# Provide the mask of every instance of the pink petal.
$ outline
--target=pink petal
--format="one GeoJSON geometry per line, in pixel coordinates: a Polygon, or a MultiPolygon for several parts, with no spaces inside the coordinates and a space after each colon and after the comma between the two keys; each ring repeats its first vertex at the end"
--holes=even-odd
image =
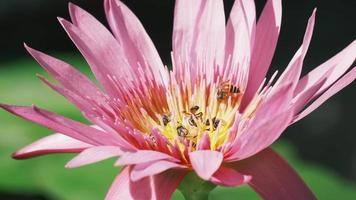
{"type": "Polygon", "coordinates": [[[156,144],[155,144],[157,149],[163,153],[171,154],[170,153],[172,152],[170,148],[174,147],[173,146],[171,142],[164,136],[158,128],[153,128],[151,132],[152,135],[155,139],[156,144]]]}
{"type": "MultiPolygon", "coordinates": [[[[229,19],[226,26],[226,33],[225,60],[231,59],[230,63],[226,63],[229,70],[230,66],[232,71],[239,70],[232,76],[237,76],[241,77],[240,85],[247,86],[248,75],[251,53],[252,48],[255,37],[256,17],[254,1],[246,0],[236,0],[231,11],[229,19]]],[[[231,76],[231,71],[228,75],[231,76]]],[[[235,80],[229,80],[232,81],[237,81],[235,80]]]]}
{"type": "Polygon", "coordinates": [[[128,7],[124,5],[121,1],[117,0],[105,0],[104,4],[105,8],[106,16],[110,26],[119,43],[123,49],[127,59],[131,66],[137,66],[138,61],[141,66],[145,67],[145,73],[149,73],[153,72],[153,78],[161,84],[166,85],[168,81],[165,68],[164,67],[160,57],[153,43],[142,25],[137,17],[130,11],[128,7]]]}
{"type": "Polygon", "coordinates": [[[115,146],[122,145],[122,140],[114,135],[111,131],[111,133],[103,132],[103,131],[85,124],[75,121],[45,110],[34,107],[35,111],[44,117],[60,125],[78,132],[81,135],[85,138],[87,138],[94,141],[95,142],[99,145],[106,145],[111,146],[111,145],[115,146]]]}
{"type": "Polygon", "coordinates": [[[49,87],[63,96],[70,102],[73,103],[76,107],[80,109],[85,117],[89,120],[93,117],[88,117],[91,116],[103,115],[107,113],[101,112],[98,114],[99,113],[95,113],[93,108],[95,108],[101,111],[102,109],[99,107],[95,105],[98,105],[94,103],[86,98],[84,98],[76,93],[72,92],[72,91],[62,87],[55,85],[47,80],[46,78],[40,75],[37,75],[37,77],[49,87]]]}
{"type": "Polygon", "coordinates": [[[301,72],[302,70],[303,62],[309,46],[314,28],[315,20],[315,16],[316,10],[315,8],[311,16],[308,21],[308,23],[301,47],[298,50],[292,59],[287,67],[287,69],[285,70],[277,81],[275,85],[279,85],[284,84],[288,82],[292,82],[294,86],[296,86],[300,77],[301,72]]]}
{"type": "Polygon", "coordinates": [[[137,149],[122,137],[123,133],[126,133],[127,129],[122,131],[123,128],[118,124],[114,124],[118,131],[112,129],[108,127],[108,120],[104,123],[101,119],[97,117],[98,115],[103,116],[110,118],[112,113],[110,112],[108,113],[101,108],[97,105],[93,105],[91,101],[80,96],[64,88],[62,88],[51,83],[43,77],[38,75],[41,80],[50,87],[57,92],[62,95],[79,108],[87,119],[93,123],[99,124],[103,126],[106,130],[102,129],[101,127],[95,126],[90,127],[94,127],[100,131],[104,132],[109,135],[106,137],[113,141],[119,146],[126,150],[130,150],[131,151],[137,149]],[[100,110],[102,112],[95,113],[100,110]]]}
{"type": "Polygon", "coordinates": [[[235,169],[243,174],[247,174],[251,175],[252,179],[248,183],[254,190],[260,194],[263,199],[270,200],[297,200],[304,199],[302,200],[316,199],[312,192],[308,188],[303,181],[288,163],[271,149],[266,149],[251,157],[241,161],[236,162],[233,164],[235,169]]]}
{"type": "MultiPolygon", "coordinates": [[[[95,115],[93,111],[93,107],[98,108],[95,104],[93,106],[92,102],[87,99],[83,98],[83,97],[78,95],[78,94],[71,91],[65,88],[55,85],[50,82],[44,77],[40,75],[37,75],[39,79],[52,89],[63,96],[69,101],[75,105],[75,106],[81,110],[85,117],[87,117],[88,120],[92,120],[87,116],[97,115],[95,112],[95,115]]],[[[103,112],[99,114],[102,115],[105,113],[103,112]]]]}
{"type": "Polygon", "coordinates": [[[45,70],[56,78],[64,87],[73,92],[81,96],[88,97],[94,100],[99,104],[106,105],[105,98],[102,93],[90,79],[70,65],[62,61],[45,54],[29,47],[25,45],[25,47],[28,51],[40,64],[45,70]]]}
{"type": "Polygon", "coordinates": [[[303,118],[309,114],[317,108],[323,103],[335,94],[345,87],[350,84],[355,80],[356,76],[356,66],[345,75],[337,81],[327,90],[310,105],[304,110],[299,114],[297,115],[293,121],[294,124],[296,122],[303,118]]]}
{"type": "Polygon", "coordinates": [[[0,104],[0,107],[14,114],[38,124],[44,126],[73,138],[74,138],[83,142],[95,145],[116,145],[116,139],[110,135],[97,129],[91,127],[87,125],[69,119],[51,112],[35,107],[12,106],[10,105],[0,104]]]}
{"type": "Polygon", "coordinates": [[[130,167],[125,167],[115,179],[107,194],[105,198],[105,200],[136,200],[140,199],[144,200],[148,200],[152,199],[152,195],[151,178],[149,177],[140,180],[135,182],[130,180],[130,171],[131,171],[130,167]]]}
{"type": "Polygon", "coordinates": [[[59,133],[55,133],[48,136],[44,137],[17,151],[13,154],[13,158],[18,159],[25,159],[33,157],[38,156],[55,153],[78,153],[82,151],[87,148],[92,147],[92,145],[85,143],[67,136],[59,133]]]}
{"type": "Polygon", "coordinates": [[[242,134],[238,140],[236,145],[240,146],[237,152],[231,155],[226,159],[231,161],[234,160],[241,160],[249,157],[257,153],[267,147],[271,145],[274,141],[278,139],[284,130],[288,127],[291,122],[293,118],[294,113],[292,109],[289,109],[284,112],[271,116],[267,119],[259,123],[247,128],[248,130],[242,134]]]}
{"type": "Polygon", "coordinates": [[[87,148],[87,149],[83,151],[78,155],[68,162],[66,165],[67,168],[73,168],[82,166],[94,163],[113,157],[119,156],[123,154],[123,152],[119,147],[115,146],[97,146],[95,147],[87,148]]]}
{"type": "Polygon", "coordinates": [[[279,34],[281,22],[282,8],[281,4],[281,0],[268,0],[266,4],[258,21],[256,28],[256,35],[252,53],[250,69],[249,70],[249,76],[248,85],[244,95],[244,97],[241,107],[245,108],[254,95],[258,88],[262,82],[266,75],[272,60],[275,50],[279,34]]]}
{"type": "Polygon", "coordinates": [[[229,160],[237,160],[246,158],[260,151],[268,146],[274,142],[280,135],[287,126],[288,126],[292,119],[294,112],[293,108],[290,103],[293,95],[293,90],[291,83],[275,89],[269,97],[263,102],[261,104],[256,112],[254,119],[249,124],[244,130],[233,145],[239,148],[235,148],[238,152],[232,152],[228,159],[229,160]]]}
{"type": "Polygon", "coordinates": [[[171,196],[176,189],[187,173],[187,171],[185,170],[179,170],[173,169],[161,173],[157,175],[153,176],[153,188],[154,194],[153,192],[154,198],[152,199],[161,200],[168,200],[172,197],[171,196]]]}
{"type": "Polygon", "coordinates": [[[290,106],[293,95],[293,87],[292,83],[288,83],[280,87],[277,87],[273,88],[269,95],[263,100],[262,101],[258,107],[254,118],[254,123],[258,123],[261,119],[262,120],[268,119],[268,116],[272,116],[286,110],[290,106]]]}
{"type": "Polygon", "coordinates": [[[161,173],[154,176],[144,178],[138,181],[133,181],[130,179],[131,167],[125,167],[121,172],[116,178],[109,191],[105,199],[106,200],[136,200],[140,199],[145,200],[170,200],[171,196],[178,186],[188,171],[184,170],[169,170],[161,173]]]}
{"type": "Polygon", "coordinates": [[[315,94],[324,84],[326,80],[326,78],[320,80],[310,87],[308,89],[304,90],[293,98],[293,105],[295,113],[299,113],[303,108],[312,98],[315,94]]]}
{"type": "Polygon", "coordinates": [[[223,156],[221,152],[214,151],[208,150],[202,150],[200,151],[196,151],[189,153],[189,157],[193,168],[197,174],[199,176],[203,179],[205,180],[209,180],[212,175],[218,170],[223,160],[223,156]]]}
{"type": "Polygon", "coordinates": [[[205,67],[212,69],[214,65],[214,61],[220,65],[223,61],[224,57],[225,35],[225,20],[223,4],[223,0],[197,0],[193,1],[189,0],[177,0],[175,5],[173,35],[173,54],[176,65],[174,66],[176,71],[181,73],[181,72],[185,71],[184,67],[189,67],[193,77],[197,76],[199,69],[205,67]],[[184,66],[188,63],[192,63],[188,66],[184,66]]]}
{"type": "MultiPolygon", "coordinates": [[[[69,3],[69,9],[70,15],[73,25],[79,29],[84,34],[88,37],[93,41],[96,41],[101,46],[97,48],[106,47],[111,48],[113,49],[108,50],[108,54],[111,50],[117,50],[116,53],[121,53],[122,51],[120,45],[116,40],[109,30],[89,13],[77,6],[72,3],[69,3]]],[[[62,23],[63,19],[60,19],[61,24],[62,23]]],[[[116,60],[115,56],[113,59],[116,60]]],[[[118,70],[116,67],[116,71],[118,70]]],[[[110,67],[112,66],[107,66],[110,67]]]]}
{"type": "Polygon", "coordinates": [[[238,186],[247,183],[251,180],[251,176],[246,175],[242,175],[242,174],[233,169],[222,166],[221,166],[213,175],[210,180],[212,182],[215,184],[222,186],[231,187],[238,186]]]}
{"type": "Polygon", "coordinates": [[[132,181],[136,181],[146,177],[148,176],[152,176],[160,173],[172,168],[186,168],[185,166],[169,161],[164,160],[160,160],[158,161],[154,161],[149,163],[137,164],[134,166],[132,171],[131,172],[131,179],[132,181]]]}
{"type": "Polygon", "coordinates": [[[295,94],[297,94],[311,87],[319,81],[325,78],[327,79],[323,86],[314,94],[313,98],[319,95],[332,84],[349,69],[356,58],[356,54],[353,52],[356,52],[356,41],[353,41],[350,45],[333,57],[304,76],[299,82],[296,89],[295,94]]]}
{"type": "MultiPolygon", "coordinates": [[[[102,83],[108,93],[113,97],[120,97],[118,92],[114,84],[113,79],[115,76],[115,80],[119,83],[114,83],[116,84],[125,84],[130,85],[126,81],[133,79],[133,77],[130,68],[124,60],[122,51],[119,45],[116,40],[112,35],[110,37],[110,32],[99,27],[97,23],[93,23],[90,29],[94,31],[97,37],[92,36],[94,35],[89,36],[86,34],[94,34],[86,32],[67,21],[63,19],[59,18],[61,24],[74,43],[88,62],[97,79],[102,83]]],[[[92,18],[86,12],[84,15],[84,11],[78,9],[76,11],[80,12],[80,16],[82,17],[82,20],[88,20],[92,18]]]]}
{"type": "Polygon", "coordinates": [[[199,141],[198,148],[196,149],[201,150],[209,150],[210,148],[210,138],[208,133],[205,133],[203,138],[200,140],[199,141]]]}
{"type": "Polygon", "coordinates": [[[123,154],[120,158],[115,164],[116,166],[119,165],[130,165],[144,163],[161,160],[165,160],[174,162],[178,162],[180,161],[167,154],[156,151],[146,150],[139,150],[139,151],[131,153],[128,152],[128,153],[123,154]]]}

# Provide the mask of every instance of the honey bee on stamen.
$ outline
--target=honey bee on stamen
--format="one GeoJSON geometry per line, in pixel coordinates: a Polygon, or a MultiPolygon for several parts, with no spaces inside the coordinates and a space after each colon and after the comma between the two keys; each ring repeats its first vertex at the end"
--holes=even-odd
{"type": "Polygon", "coordinates": [[[196,120],[198,120],[202,121],[202,114],[203,116],[202,112],[200,112],[194,115],[190,115],[189,119],[188,120],[189,125],[197,127],[197,123],[196,120]]]}
{"type": "Polygon", "coordinates": [[[188,119],[188,122],[190,126],[194,126],[197,127],[197,123],[195,121],[192,116],[188,119]]]}
{"type": "Polygon", "coordinates": [[[184,138],[188,136],[189,134],[188,130],[183,126],[181,125],[177,127],[177,132],[178,136],[184,138]]]}
{"type": "Polygon", "coordinates": [[[149,134],[149,140],[155,144],[157,144],[157,142],[156,137],[151,134],[149,134]]]}
{"type": "Polygon", "coordinates": [[[168,126],[166,125],[171,121],[169,116],[167,115],[163,115],[162,117],[162,121],[164,126],[168,126]]]}
{"type": "Polygon", "coordinates": [[[198,112],[200,113],[194,114],[194,117],[201,120],[203,115],[203,113],[202,112],[198,112]]]}
{"type": "MultiPolygon", "coordinates": [[[[216,118],[217,117],[215,117],[211,119],[213,128],[213,130],[216,130],[221,122],[221,120],[216,118]]],[[[210,121],[208,118],[205,123],[205,125],[209,127],[210,125],[210,121]]],[[[210,128],[205,129],[208,131],[210,131],[210,128]]]]}
{"type": "Polygon", "coordinates": [[[219,125],[221,121],[222,120],[220,120],[215,117],[212,119],[212,121],[214,130],[217,129],[217,128],[219,125]]]}
{"type": "Polygon", "coordinates": [[[190,139],[189,144],[193,149],[196,149],[197,145],[196,143],[191,140],[190,139]]]}
{"type": "Polygon", "coordinates": [[[208,118],[205,123],[206,126],[210,126],[210,120],[208,118]]]}
{"type": "Polygon", "coordinates": [[[228,96],[237,97],[239,95],[240,91],[238,87],[234,85],[228,83],[228,81],[224,81],[226,82],[223,82],[219,85],[217,93],[217,99],[220,100],[225,100],[228,96]]]}
{"type": "Polygon", "coordinates": [[[182,126],[177,127],[177,131],[180,141],[185,143],[186,144],[187,144],[193,148],[194,150],[196,147],[197,146],[195,141],[194,141],[197,137],[197,135],[190,135],[188,131],[185,127],[181,125],[182,126]]]}
{"type": "Polygon", "coordinates": [[[194,106],[190,108],[190,114],[194,115],[196,117],[194,118],[201,119],[203,115],[203,113],[202,112],[198,112],[197,114],[198,109],[199,111],[199,106],[194,106]]]}
{"type": "Polygon", "coordinates": [[[190,126],[198,127],[197,124],[196,120],[200,120],[201,122],[203,115],[203,113],[202,112],[198,112],[199,108],[200,107],[196,105],[196,106],[191,107],[190,109],[190,113],[184,113],[189,116],[188,122],[190,126]]]}
{"type": "Polygon", "coordinates": [[[190,110],[191,113],[194,114],[199,110],[199,106],[196,105],[196,106],[191,107],[190,110]]]}

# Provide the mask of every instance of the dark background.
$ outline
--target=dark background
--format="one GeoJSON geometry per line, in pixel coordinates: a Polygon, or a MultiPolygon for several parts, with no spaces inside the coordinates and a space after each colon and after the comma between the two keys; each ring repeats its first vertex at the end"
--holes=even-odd
{"type": "MultiPolygon", "coordinates": [[[[290,127],[282,137],[297,146],[298,152],[303,159],[319,163],[348,179],[356,182],[356,140],[355,121],[356,107],[355,82],[353,84],[334,97],[312,114],[296,124],[290,127]]],[[[271,72],[277,69],[284,69],[301,43],[307,21],[314,7],[318,8],[314,35],[304,65],[304,73],[314,68],[338,52],[354,40],[356,35],[356,0],[342,0],[338,1],[332,0],[284,0],[283,8],[282,28],[276,54],[274,58],[271,72]]],[[[4,62],[28,55],[22,45],[23,41],[35,48],[48,52],[77,52],[56,19],[59,16],[69,19],[67,8],[68,0],[0,0],[0,62],[4,62]]],[[[125,0],[125,2],[141,20],[155,44],[165,63],[170,64],[171,41],[174,1],[162,0],[141,1],[137,0],[125,0]]],[[[72,2],[80,6],[94,15],[102,22],[106,24],[101,0],[72,0],[72,2]]],[[[259,13],[266,1],[260,0],[255,2],[259,13]]],[[[232,0],[225,0],[227,13],[231,8],[232,0]]]]}

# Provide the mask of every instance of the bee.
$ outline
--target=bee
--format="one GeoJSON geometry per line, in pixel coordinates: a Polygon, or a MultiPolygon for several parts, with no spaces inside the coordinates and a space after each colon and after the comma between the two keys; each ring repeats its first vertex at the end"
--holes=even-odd
{"type": "Polygon", "coordinates": [[[240,92],[239,88],[237,86],[230,84],[226,81],[220,84],[217,93],[217,99],[219,100],[223,100],[227,98],[229,96],[237,96],[240,92]]]}
{"type": "Polygon", "coordinates": [[[212,120],[214,130],[215,128],[216,130],[219,125],[221,121],[221,120],[216,118],[215,116],[212,120]]]}
{"type": "Polygon", "coordinates": [[[196,149],[197,145],[196,143],[191,140],[190,139],[189,144],[193,149],[196,149]]]}
{"type": "Polygon", "coordinates": [[[169,116],[167,115],[163,115],[162,117],[162,121],[164,126],[168,126],[167,125],[171,120],[169,116]]]}
{"type": "Polygon", "coordinates": [[[182,142],[186,142],[186,144],[190,145],[194,150],[196,147],[197,146],[195,141],[194,140],[196,139],[197,135],[190,135],[188,130],[182,125],[181,125],[177,127],[177,131],[179,138],[182,142]]]}
{"type": "Polygon", "coordinates": [[[194,126],[197,127],[197,123],[195,121],[192,116],[188,119],[188,122],[190,126],[194,126]]]}
{"type": "Polygon", "coordinates": [[[190,113],[186,113],[187,115],[191,115],[190,116],[188,120],[188,122],[190,126],[194,126],[197,127],[197,123],[195,119],[202,120],[203,113],[202,112],[198,112],[199,108],[200,107],[196,105],[196,106],[191,107],[190,109],[190,113]]]}
{"type": "Polygon", "coordinates": [[[189,134],[188,130],[183,126],[181,125],[177,127],[177,132],[178,136],[184,138],[188,136],[189,134]]]}
{"type": "Polygon", "coordinates": [[[151,142],[155,144],[157,144],[157,141],[155,136],[151,134],[149,134],[149,137],[148,137],[151,142]]]}
{"type": "MultiPolygon", "coordinates": [[[[217,117],[215,117],[211,119],[213,126],[213,130],[216,130],[219,125],[221,121],[222,120],[215,118],[217,117]]],[[[205,123],[206,126],[210,126],[210,121],[208,118],[205,123]]],[[[206,129],[209,131],[210,129],[211,128],[206,129]]]]}
{"type": "Polygon", "coordinates": [[[196,106],[191,107],[190,110],[191,113],[194,114],[198,111],[200,107],[196,105],[196,106]]]}

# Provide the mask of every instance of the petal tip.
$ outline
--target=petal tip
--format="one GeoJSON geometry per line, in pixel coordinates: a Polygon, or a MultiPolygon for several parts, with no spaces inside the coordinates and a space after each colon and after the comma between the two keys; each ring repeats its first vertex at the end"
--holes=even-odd
{"type": "Polygon", "coordinates": [[[72,169],[72,168],[69,164],[68,162],[65,166],[66,169],[72,169]]]}
{"type": "Polygon", "coordinates": [[[78,6],[71,2],[68,2],[68,6],[69,10],[76,7],[78,6]]]}
{"type": "Polygon", "coordinates": [[[29,54],[33,57],[35,58],[35,55],[39,54],[40,52],[35,49],[34,49],[26,44],[27,43],[23,43],[24,47],[29,54]]]}
{"type": "Polygon", "coordinates": [[[77,161],[75,158],[66,163],[64,167],[67,169],[71,169],[76,168],[82,166],[78,161],[77,163],[77,161]]]}
{"type": "Polygon", "coordinates": [[[75,18],[72,16],[75,16],[76,12],[80,11],[81,8],[75,4],[71,2],[68,3],[68,8],[70,16],[73,22],[75,18]]]}
{"type": "Polygon", "coordinates": [[[220,152],[208,150],[203,150],[199,151],[196,151],[189,154],[192,166],[199,177],[200,177],[205,180],[209,180],[214,173],[218,170],[223,160],[223,156],[220,152]]]}
{"type": "Polygon", "coordinates": [[[18,151],[17,151],[13,153],[12,153],[11,157],[14,159],[18,160],[25,159],[28,157],[24,155],[26,154],[23,154],[18,151]]]}
{"type": "Polygon", "coordinates": [[[7,104],[1,103],[0,104],[0,108],[1,108],[9,112],[11,112],[11,108],[12,106],[7,104]]]}
{"type": "Polygon", "coordinates": [[[65,27],[65,26],[69,24],[70,22],[65,19],[62,17],[57,17],[57,19],[61,25],[65,27]]]}
{"type": "Polygon", "coordinates": [[[316,6],[313,10],[313,15],[315,15],[317,11],[317,7],[316,6]]]}
{"type": "Polygon", "coordinates": [[[25,43],[27,42],[23,42],[23,46],[27,49],[32,49],[25,43]]]}
{"type": "Polygon", "coordinates": [[[71,160],[67,163],[66,163],[64,167],[67,169],[71,169],[79,167],[83,166],[82,165],[74,159],[75,160],[71,160]]]}

